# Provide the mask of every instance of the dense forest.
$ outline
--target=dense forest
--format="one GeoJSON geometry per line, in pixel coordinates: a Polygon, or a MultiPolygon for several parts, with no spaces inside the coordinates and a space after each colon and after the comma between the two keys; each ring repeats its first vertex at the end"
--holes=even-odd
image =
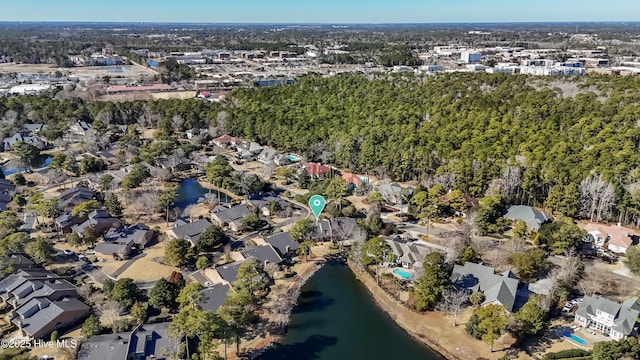
{"type": "Polygon", "coordinates": [[[544,80],[521,76],[456,73],[424,78],[392,76],[372,80],[360,75],[348,75],[330,78],[308,76],[293,86],[238,90],[233,93],[228,127],[231,132],[278,148],[302,153],[312,160],[317,160],[362,173],[370,173],[394,179],[427,181],[445,177],[452,187],[477,196],[483,195],[494,179],[502,178],[507,168],[517,175],[517,201],[541,205],[555,186],[557,191],[571,184],[575,187],[588,177],[599,176],[616,186],[619,210],[633,200],[629,189],[634,189],[639,176],[640,116],[640,80],[633,78],[591,77],[580,80],[544,80]]]}

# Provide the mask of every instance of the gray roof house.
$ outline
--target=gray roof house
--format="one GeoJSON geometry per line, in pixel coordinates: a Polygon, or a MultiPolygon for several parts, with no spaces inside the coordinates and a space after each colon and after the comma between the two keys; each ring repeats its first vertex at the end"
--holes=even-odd
{"type": "Polygon", "coordinates": [[[637,320],[640,315],[640,307],[637,297],[631,298],[621,304],[597,295],[585,297],[576,312],[575,318],[575,322],[585,328],[594,329],[596,333],[611,337],[614,340],[620,340],[636,334],[638,329],[637,320]]]}
{"type": "Polygon", "coordinates": [[[36,267],[35,263],[22,254],[14,254],[16,253],[9,255],[9,260],[13,269],[31,269],[35,267],[36,267]]]}
{"type": "Polygon", "coordinates": [[[90,128],[90,127],[86,122],[82,121],[79,121],[75,123],[71,125],[70,124],[69,130],[72,134],[84,136],[86,133],[90,128]]]}
{"type": "Polygon", "coordinates": [[[0,179],[0,191],[3,192],[7,192],[12,193],[14,192],[16,188],[15,184],[9,180],[5,179],[0,179]]]}
{"type": "Polygon", "coordinates": [[[214,223],[221,227],[229,229],[233,231],[237,231],[242,227],[241,220],[246,216],[253,212],[245,205],[237,205],[230,208],[226,208],[222,206],[218,206],[212,210],[211,217],[214,223]]]}
{"type": "Polygon", "coordinates": [[[110,242],[128,240],[132,240],[134,244],[138,245],[142,248],[153,238],[154,232],[147,227],[142,224],[134,225],[122,228],[110,228],[104,236],[105,242],[110,242]]]}
{"type": "Polygon", "coordinates": [[[425,256],[431,251],[428,247],[412,243],[408,243],[394,239],[386,239],[387,243],[389,244],[396,259],[397,264],[405,268],[412,268],[416,265],[421,265],[424,261],[425,256]]]}
{"type": "Polygon", "coordinates": [[[170,237],[177,239],[184,239],[190,241],[194,247],[197,243],[201,234],[212,225],[207,219],[199,219],[189,223],[180,220],[174,223],[169,230],[165,233],[170,237]]]}
{"type": "Polygon", "coordinates": [[[281,153],[276,150],[271,148],[264,148],[258,157],[258,161],[261,163],[266,164],[273,162],[276,155],[280,154],[281,153]]]}
{"type": "Polygon", "coordinates": [[[538,231],[540,227],[550,219],[547,214],[532,207],[523,205],[515,205],[510,207],[504,217],[515,222],[522,220],[526,223],[528,228],[534,231],[538,231]]]}
{"type": "Polygon", "coordinates": [[[323,219],[317,223],[317,226],[315,226],[311,236],[313,240],[324,240],[341,241],[349,239],[353,234],[357,227],[356,219],[352,218],[333,218],[329,219],[323,219]]]}
{"type": "Polygon", "coordinates": [[[49,278],[51,279],[33,280],[27,280],[8,294],[10,296],[7,300],[14,308],[18,308],[33,298],[46,298],[53,301],[56,301],[66,297],[73,298],[78,298],[80,297],[76,290],[76,287],[67,280],[58,278],[49,278]]]}
{"type": "Polygon", "coordinates": [[[4,303],[14,296],[13,291],[24,283],[30,280],[39,280],[56,279],[60,277],[41,268],[33,268],[31,269],[18,269],[0,281],[0,299],[4,303]]]}
{"type": "Polygon", "coordinates": [[[15,310],[11,319],[11,322],[16,325],[23,335],[36,339],[44,337],[48,335],[53,331],[67,328],[83,320],[90,313],[90,308],[79,300],[74,298],[64,298],[61,300],[53,301],[43,297],[33,298],[15,310]]]}
{"type": "Polygon", "coordinates": [[[78,234],[78,235],[82,235],[85,228],[92,226],[96,232],[101,233],[108,229],[122,226],[122,221],[116,218],[111,217],[107,211],[99,209],[97,210],[93,210],[88,216],[87,220],[79,224],[72,227],[72,230],[78,234]]]}
{"type": "Polygon", "coordinates": [[[46,148],[47,144],[40,137],[36,136],[25,136],[21,133],[16,133],[14,136],[8,137],[3,140],[3,145],[4,151],[9,151],[14,144],[18,142],[24,142],[33,145],[42,150],[42,149],[46,148]]]}
{"type": "Polygon", "coordinates": [[[124,259],[131,253],[133,247],[134,241],[128,238],[118,239],[114,241],[107,241],[99,243],[94,248],[96,255],[104,258],[117,257],[124,259]]]}
{"type": "Polygon", "coordinates": [[[95,336],[90,338],[81,345],[77,358],[81,360],[116,360],[139,359],[154,359],[161,360],[169,358],[173,358],[170,354],[175,354],[180,345],[180,339],[170,336],[168,329],[170,323],[157,323],[153,324],[143,324],[139,325],[130,332],[95,336]]]}
{"type": "Polygon", "coordinates": [[[268,245],[255,246],[241,251],[242,256],[246,259],[253,257],[265,263],[271,263],[278,264],[282,262],[282,259],[271,245],[267,244],[268,245]]]}
{"type": "Polygon", "coordinates": [[[238,270],[240,266],[245,260],[239,260],[228,264],[217,266],[214,268],[208,268],[204,270],[204,275],[210,280],[212,284],[224,284],[228,285],[234,282],[237,278],[238,270]]]}
{"type": "Polygon", "coordinates": [[[270,193],[265,193],[267,194],[257,195],[248,200],[249,202],[254,208],[259,209],[263,216],[269,216],[276,215],[271,213],[269,206],[272,202],[277,202],[281,210],[288,206],[288,202],[270,193]]]}
{"type": "Polygon", "coordinates": [[[493,304],[503,305],[507,311],[512,312],[515,304],[519,282],[518,279],[513,278],[513,274],[509,271],[501,274],[495,274],[495,268],[469,262],[467,262],[463,265],[455,265],[451,277],[454,284],[457,288],[466,289],[471,292],[480,291],[484,293],[485,299],[482,305],[493,304]]]}
{"type": "Polygon", "coordinates": [[[281,257],[286,257],[296,250],[300,248],[300,244],[297,242],[292,240],[290,236],[289,232],[282,232],[278,233],[264,237],[265,242],[269,244],[278,252],[281,257]]]}
{"type": "Polygon", "coordinates": [[[23,127],[24,133],[28,134],[26,135],[32,134],[36,134],[43,130],[47,130],[47,125],[43,124],[24,124],[23,127]]]}
{"type": "Polygon", "coordinates": [[[403,196],[409,196],[413,193],[414,189],[411,187],[402,187],[399,183],[395,183],[383,184],[379,185],[376,189],[381,194],[383,198],[388,204],[395,205],[403,203],[403,196]]]}
{"type": "Polygon", "coordinates": [[[231,285],[220,283],[212,286],[201,291],[202,295],[199,301],[199,304],[203,310],[208,310],[215,314],[219,308],[223,305],[228,293],[231,289],[231,285]]]}

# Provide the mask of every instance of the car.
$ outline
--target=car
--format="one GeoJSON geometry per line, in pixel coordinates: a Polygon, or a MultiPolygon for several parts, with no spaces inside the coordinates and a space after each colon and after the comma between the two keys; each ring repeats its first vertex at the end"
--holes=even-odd
{"type": "Polygon", "coordinates": [[[91,255],[95,254],[95,250],[93,249],[89,249],[85,251],[85,254],[90,255],[91,255]]]}
{"type": "Polygon", "coordinates": [[[72,256],[75,255],[75,252],[71,251],[73,250],[66,249],[64,250],[63,251],[64,255],[68,256],[72,256]]]}
{"type": "Polygon", "coordinates": [[[208,281],[207,280],[204,284],[204,287],[210,287],[211,285],[212,284],[208,281]]]}

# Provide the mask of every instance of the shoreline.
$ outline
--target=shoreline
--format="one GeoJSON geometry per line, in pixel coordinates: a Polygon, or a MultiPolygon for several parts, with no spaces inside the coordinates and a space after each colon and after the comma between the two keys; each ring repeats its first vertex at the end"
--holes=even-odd
{"type": "Polygon", "coordinates": [[[238,195],[233,193],[227,189],[218,187],[205,181],[199,180],[200,179],[195,179],[199,184],[201,186],[206,189],[209,189],[213,191],[220,191],[220,192],[225,194],[231,201],[235,201],[243,199],[242,198],[242,197],[238,195]]]}
{"type": "Polygon", "coordinates": [[[478,358],[496,359],[503,355],[505,351],[496,351],[487,353],[487,349],[481,349],[476,345],[469,347],[469,343],[461,342],[459,346],[446,346],[447,342],[451,342],[457,335],[450,331],[448,333],[451,337],[438,338],[437,336],[433,336],[433,331],[429,331],[440,327],[433,324],[429,325],[428,319],[429,313],[423,314],[414,312],[406,308],[400,304],[369,278],[363,273],[357,270],[353,262],[349,260],[347,265],[353,273],[356,278],[365,286],[371,297],[378,307],[383,311],[404,331],[415,340],[425,345],[444,359],[463,360],[474,360],[478,358]],[[409,313],[413,315],[424,317],[419,321],[424,331],[417,331],[415,327],[410,325],[405,317],[409,313]],[[466,354],[469,356],[462,356],[466,354]]]}

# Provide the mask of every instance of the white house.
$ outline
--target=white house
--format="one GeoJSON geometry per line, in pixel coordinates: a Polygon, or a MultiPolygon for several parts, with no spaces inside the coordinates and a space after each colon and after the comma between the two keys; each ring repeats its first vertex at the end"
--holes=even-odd
{"type": "Polygon", "coordinates": [[[622,304],[607,299],[598,295],[586,296],[576,312],[575,322],[585,328],[591,329],[614,340],[624,339],[637,333],[637,327],[636,323],[640,312],[640,307],[637,296],[626,301],[622,304]]]}

